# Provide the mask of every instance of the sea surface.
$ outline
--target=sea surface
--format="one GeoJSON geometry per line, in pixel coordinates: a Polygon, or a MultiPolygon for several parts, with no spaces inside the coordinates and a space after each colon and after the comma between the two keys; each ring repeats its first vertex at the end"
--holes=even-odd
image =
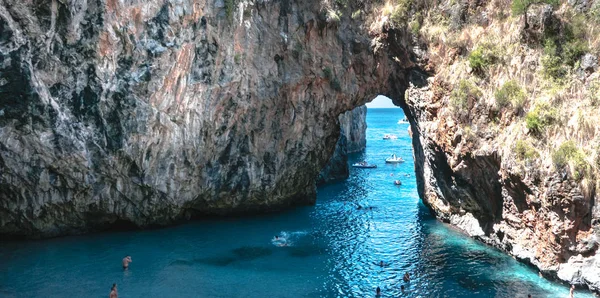
{"type": "MultiPolygon", "coordinates": [[[[404,116],[401,109],[368,109],[367,150],[351,157],[350,163],[365,160],[377,164],[377,169],[351,169],[351,176],[347,181],[319,188],[317,205],[296,208],[282,213],[247,217],[206,220],[157,230],[110,232],[26,242],[0,242],[0,297],[108,297],[112,283],[117,283],[120,297],[374,297],[376,286],[382,288],[382,297],[528,297],[568,297],[568,287],[541,278],[535,270],[494,249],[472,240],[449,226],[435,220],[420,201],[417,193],[408,123],[398,123],[404,116]],[[393,152],[407,161],[397,165],[386,165],[384,160],[393,152]],[[121,258],[131,254],[133,262],[126,272],[121,267],[121,258]],[[397,134],[398,140],[382,140],[383,134],[397,134]],[[403,282],[402,277],[406,271],[413,277],[409,283],[403,282]],[[402,186],[393,185],[396,179],[401,180],[402,186]]],[[[577,292],[575,297],[594,297],[588,292],[577,292]]]]}

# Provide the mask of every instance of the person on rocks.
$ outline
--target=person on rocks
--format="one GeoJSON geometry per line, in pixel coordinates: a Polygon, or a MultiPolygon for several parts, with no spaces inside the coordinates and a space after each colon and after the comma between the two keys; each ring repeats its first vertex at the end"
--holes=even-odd
{"type": "Polygon", "coordinates": [[[117,287],[116,283],[114,283],[111,289],[111,291],[109,295],[109,298],[118,298],[117,287]]]}
{"type": "Polygon", "coordinates": [[[131,256],[127,255],[124,259],[123,257],[122,263],[123,269],[126,270],[127,270],[129,266],[129,263],[133,262],[132,261],[131,256]]]}

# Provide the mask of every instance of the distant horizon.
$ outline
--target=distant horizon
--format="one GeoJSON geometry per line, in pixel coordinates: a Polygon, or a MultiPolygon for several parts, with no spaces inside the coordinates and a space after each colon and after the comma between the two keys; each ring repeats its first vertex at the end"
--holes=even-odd
{"type": "Polygon", "coordinates": [[[366,103],[366,105],[368,109],[387,108],[400,108],[398,107],[393,104],[391,99],[382,95],[378,95],[378,96],[368,103],[366,103]]]}

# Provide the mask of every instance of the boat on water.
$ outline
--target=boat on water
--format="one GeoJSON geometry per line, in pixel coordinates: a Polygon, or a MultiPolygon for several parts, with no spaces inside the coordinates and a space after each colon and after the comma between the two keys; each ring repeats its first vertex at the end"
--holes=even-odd
{"type": "Polygon", "coordinates": [[[387,164],[388,163],[393,163],[395,164],[404,162],[404,160],[400,157],[399,157],[394,154],[393,154],[385,160],[387,164]]]}
{"type": "Polygon", "coordinates": [[[401,185],[402,184],[400,180],[395,180],[394,183],[394,185],[401,185]]]}
{"type": "Polygon", "coordinates": [[[404,117],[404,118],[398,121],[397,124],[409,123],[406,117],[404,117]]]}
{"type": "Polygon", "coordinates": [[[358,168],[377,168],[377,165],[373,164],[370,164],[365,161],[361,161],[363,162],[360,162],[352,164],[353,167],[358,168]]]}
{"type": "Polygon", "coordinates": [[[397,136],[393,134],[385,134],[383,138],[384,140],[391,139],[397,139],[397,136]]]}

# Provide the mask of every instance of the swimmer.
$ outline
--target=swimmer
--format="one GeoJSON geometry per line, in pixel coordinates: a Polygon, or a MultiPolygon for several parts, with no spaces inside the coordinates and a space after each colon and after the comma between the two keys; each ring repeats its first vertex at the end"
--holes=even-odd
{"type": "Polygon", "coordinates": [[[358,205],[357,210],[361,210],[362,208],[362,206],[358,205]]]}
{"type": "Polygon", "coordinates": [[[390,176],[394,176],[393,172],[392,174],[391,172],[390,176]]]}
{"type": "Polygon", "coordinates": [[[376,297],[380,297],[381,295],[381,290],[379,286],[376,288],[376,297]]]}
{"type": "Polygon", "coordinates": [[[133,262],[132,261],[131,257],[129,255],[124,258],[123,257],[122,263],[123,269],[128,269],[129,263],[133,262]]]}
{"type": "Polygon", "coordinates": [[[528,296],[528,298],[532,298],[531,294],[528,294],[527,298],[528,296]]]}
{"type": "Polygon", "coordinates": [[[401,285],[401,290],[403,293],[405,289],[404,285],[401,285]]]}
{"type": "Polygon", "coordinates": [[[109,298],[118,298],[117,287],[116,283],[112,285],[111,291],[109,295],[109,298]]]}
{"type": "Polygon", "coordinates": [[[573,284],[570,289],[569,296],[569,298],[574,298],[574,291],[575,287],[573,284]]]}
{"type": "Polygon", "coordinates": [[[408,272],[404,274],[403,279],[405,282],[409,282],[410,280],[410,276],[408,272]]]}
{"type": "Polygon", "coordinates": [[[384,261],[380,261],[380,265],[379,263],[380,267],[384,267],[384,261]]]}

